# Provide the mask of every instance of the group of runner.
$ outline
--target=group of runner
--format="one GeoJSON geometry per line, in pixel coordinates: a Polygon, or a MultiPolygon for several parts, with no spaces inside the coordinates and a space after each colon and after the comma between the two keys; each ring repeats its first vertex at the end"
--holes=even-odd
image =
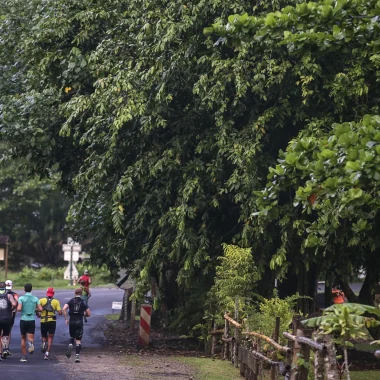
{"type": "Polygon", "coordinates": [[[59,300],[54,298],[55,293],[54,288],[47,288],[46,297],[39,299],[32,294],[32,284],[28,283],[24,286],[25,294],[20,297],[12,290],[13,284],[11,280],[0,283],[0,361],[11,355],[9,348],[12,330],[17,312],[21,312],[20,322],[21,344],[22,357],[20,362],[27,362],[27,349],[30,354],[34,353],[35,318],[41,318],[41,331],[42,341],[41,350],[44,354],[44,360],[50,360],[49,354],[51,350],[56,327],[57,314],[64,316],[65,322],[69,327],[70,341],[65,355],[70,359],[75,343],[75,362],[80,363],[81,342],[83,335],[83,324],[91,314],[88,304],[88,300],[91,296],[90,288],[91,278],[86,270],[78,281],[80,285],[74,292],[74,298],[67,302],[62,309],[59,300]]]}

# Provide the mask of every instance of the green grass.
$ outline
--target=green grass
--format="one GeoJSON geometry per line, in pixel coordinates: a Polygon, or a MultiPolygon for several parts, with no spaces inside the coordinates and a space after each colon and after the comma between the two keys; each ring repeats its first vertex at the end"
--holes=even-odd
{"type": "Polygon", "coordinates": [[[105,315],[105,318],[108,320],[114,321],[119,319],[120,315],[120,313],[115,313],[113,314],[109,314],[105,315]]]}
{"type": "Polygon", "coordinates": [[[195,380],[240,380],[242,379],[239,374],[239,370],[233,366],[230,362],[217,359],[190,357],[176,357],[176,360],[187,365],[192,368],[195,372],[195,380]]]}
{"type": "Polygon", "coordinates": [[[351,380],[379,380],[380,378],[380,371],[352,371],[350,372],[351,376],[351,380]]]}
{"type": "MultiPolygon", "coordinates": [[[[75,289],[78,285],[69,286],[69,281],[63,279],[62,269],[56,269],[46,268],[35,270],[25,268],[20,272],[8,271],[7,279],[12,279],[14,289],[23,289],[24,284],[28,282],[32,283],[34,289],[45,289],[49,287],[53,287],[57,289],[75,289]]],[[[90,287],[102,287],[109,286],[113,287],[116,285],[104,280],[101,275],[97,276],[92,276],[93,283],[90,287]]],[[[4,269],[0,269],[0,281],[5,281],[4,269]]]]}
{"type": "MultiPolygon", "coordinates": [[[[176,360],[189,366],[195,371],[195,380],[234,380],[243,379],[239,375],[239,370],[232,365],[229,361],[224,361],[217,359],[190,357],[176,357],[176,360]]],[[[351,380],[380,380],[380,371],[351,371],[351,380]]],[[[263,380],[269,379],[269,374],[263,376],[263,380]]]]}

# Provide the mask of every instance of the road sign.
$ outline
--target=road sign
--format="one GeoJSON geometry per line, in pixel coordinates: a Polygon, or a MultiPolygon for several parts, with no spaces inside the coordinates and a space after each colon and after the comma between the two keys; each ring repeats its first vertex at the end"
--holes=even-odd
{"type": "Polygon", "coordinates": [[[3,261],[5,256],[5,250],[4,248],[0,248],[0,261],[3,261]]]}
{"type": "Polygon", "coordinates": [[[77,243],[73,243],[75,244],[63,244],[62,247],[62,251],[71,251],[71,247],[73,251],[74,252],[81,252],[81,245],[77,243]]]}
{"type": "Polygon", "coordinates": [[[112,309],[115,310],[121,310],[122,308],[122,302],[112,302],[112,309]]]}
{"type": "MultiPolygon", "coordinates": [[[[64,251],[64,260],[66,261],[70,261],[71,259],[71,251],[64,251]]],[[[72,256],[72,260],[75,262],[77,262],[79,259],[79,252],[73,252],[72,256]]]]}
{"type": "MultiPolygon", "coordinates": [[[[79,274],[79,273],[74,263],[72,263],[72,278],[78,278],[79,274]]],[[[70,264],[69,264],[64,273],[64,279],[67,280],[71,280],[70,275],[70,264]]]]}

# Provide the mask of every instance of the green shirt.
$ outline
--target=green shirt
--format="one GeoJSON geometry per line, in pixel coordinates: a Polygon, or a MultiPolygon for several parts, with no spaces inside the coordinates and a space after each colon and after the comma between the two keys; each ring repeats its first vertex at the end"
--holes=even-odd
{"type": "Polygon", "coordinates": [[[19,296],[18,304],[22,304],[21,315],[21,320],[28,321],[34,321],[35,319],[35,311],[37,307],[40,303],[39,299],[33,295],[29,292],[28,292],[24,295],[20,297],[19,296]]]}

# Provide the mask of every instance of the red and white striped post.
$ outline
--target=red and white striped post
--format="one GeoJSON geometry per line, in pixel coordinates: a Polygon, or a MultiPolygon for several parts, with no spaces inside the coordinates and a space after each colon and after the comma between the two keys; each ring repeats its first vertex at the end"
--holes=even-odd
{"type": "Polygon", "coordinates": [[[149,345],[150,335],[150,327],[151,321],[152,307],[151,305],[143,304],[141,307],[140,318],[139,333],[138,344],[141,346],[147,346],[149,345]]]}

